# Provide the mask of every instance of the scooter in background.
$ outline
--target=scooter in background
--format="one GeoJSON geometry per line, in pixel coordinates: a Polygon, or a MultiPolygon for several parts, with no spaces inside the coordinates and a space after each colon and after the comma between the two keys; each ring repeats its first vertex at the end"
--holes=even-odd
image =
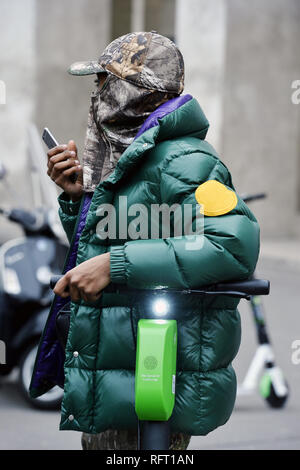
{"type": "MultiPolygon", "coordinates": [[[[273,349],[271,345],[261,298],[259,295],[253,295],[250,300],[251,309],[253,316],[256,332],[258,344],[256,351],[243,381],[238,387],[238,395],[249,395],[258,392],[271,408],[281,408],[285,406],[289,396],[289,387],[281,369],[276,364],[273,349]]],[[[244,202],[248,203],[254,200],[266,198],[266,194],[260,193],[261,194],[247,195],[242,196],[244,202]]]]}
{"type": "Polygon", "coordinates": [[[238,395],[248,395],[254,393],[258,390],[263,399],[267,402],[270,407],[275,408],[282,408],[286,404],[289,394],[289,387],[281,369],[276,365],[274,353],[269,339],[262,304],[261,296],[252,296],[250,302],[255,324],[258,342],[258,346],[255,353],[242,384],[238,385],[238,395]]]}
{"type": "MultiPolygon", "coordinates": [[[[30,382],[39,340],[49,313],[49,308],[54,295],[49,287],[49,281],[52,275],[61,273],[67,250],[67,244],[61,240],[56,211],[52,209],[42,209],[26,210],[22,208],[15,208],[8,210],[0,207],[0,214],[9,220],[18,224],[24,232],[24,236],[4,242],[0,249],[0,340],[5,343],[5,364],[0,364],[0,376],[5,376],[19,366],[19,387],[23,395],[33,406],[43,409],[50,409],[57,408],[61,401],[63,392],[60,388],[56,387],[40,398],[33,400],[29,397],[28,390],[30,382]]],[[[4,166],[0,164],[0,180],[4,180],[6,173],[4,166]]]]}

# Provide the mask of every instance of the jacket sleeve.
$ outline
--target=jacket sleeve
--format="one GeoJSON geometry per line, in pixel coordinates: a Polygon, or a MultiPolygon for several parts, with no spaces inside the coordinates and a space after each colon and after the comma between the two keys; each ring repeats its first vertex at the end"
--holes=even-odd
{"type": "MultiPolygon", "coordinates": [[[[257,262],[259,250],[259,227],[255,218],[244,202],[238,197],[238,203],[233,210],[223,215],[210,217],[205,216],[203,232],[192,237],[194,242],[190,243],[191,237],[185,235],[174,237],[128,241],[123,245],[111,247],[111,281],[117,283],[126,284],[131,287],[146,288],[162,287],[185,288],[194,288],[222,281],[247,279],[252,275],[257,262]]],[[[220,160],[199,153],[191,155],[182,155],[175,165],[174,159],[167,164],[161,174],[161,201],[168,204],[179,203],[182,210],[184,204],[192,204],[194,216],[196,214],[197,202],[195,198],[195,191],[199,185],[213,178],[233,190],[230,173],[220,160]]]]}
{"type": "Polygon", "coordinates": [[[69,242],[71,242],[76,223],[77,217],[81,203],[81,199],[75,203],[71,201],[68,195],[64,192],[59,195],[58,199],[59,205],[59,216],[63,227],[66,233],[69,242]]]}

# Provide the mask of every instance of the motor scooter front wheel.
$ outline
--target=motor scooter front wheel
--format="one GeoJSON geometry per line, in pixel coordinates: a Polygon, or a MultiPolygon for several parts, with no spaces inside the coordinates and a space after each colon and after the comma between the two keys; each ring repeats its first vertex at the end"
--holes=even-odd
{"type": "Polygon", "coordinates": [[[40,409],[48,410],[59,409],[63,395],[63,390],[57,386],[52,388],[51,390],[40,397],[34,399],[30,397],[29,392],[29,388],[33,370],[38,346],[38,342],[34,342],[24,351],[21,357],[20,364],[18,385],[21,392],[26,401],[30,403],[34,407],[40,409]]]}

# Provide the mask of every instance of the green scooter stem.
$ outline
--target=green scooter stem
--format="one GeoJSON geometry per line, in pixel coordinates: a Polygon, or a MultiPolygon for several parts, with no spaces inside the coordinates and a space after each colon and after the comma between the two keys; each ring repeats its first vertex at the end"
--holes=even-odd
{"type": "Polygon", "coordinates": [[[140,423],[141,432],[140,447],[138,450],[169,450],[170,442],[170,421],[145,421],[140,423]]]}

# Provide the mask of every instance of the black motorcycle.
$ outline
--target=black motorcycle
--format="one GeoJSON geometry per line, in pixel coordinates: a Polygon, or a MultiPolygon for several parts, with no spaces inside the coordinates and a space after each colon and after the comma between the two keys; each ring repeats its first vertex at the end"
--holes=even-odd
{"type": "Polygon", "coordinates": [[[59,238],[55,210],[39,209],[30,211],[19,208],[8,210],[0,208],[0,214],[22,227],[25,236],[5,242],[0,248],[0,343],[5,345],[5,358],[0,359],[0,377],[9,374],[14,368],[19,367],[19,377],[18,384],[23,395],[33,406],[43,409],[53,409],[58,407],[61,402],[63,391],[57,386],[41,397],[33,400],[29,397],[28,390],[34,365],[39,340],[49,313],[49,308],[54,295],[49,287],[50,276],[61,273],[67,250],[67,244],[59,238]]]}

